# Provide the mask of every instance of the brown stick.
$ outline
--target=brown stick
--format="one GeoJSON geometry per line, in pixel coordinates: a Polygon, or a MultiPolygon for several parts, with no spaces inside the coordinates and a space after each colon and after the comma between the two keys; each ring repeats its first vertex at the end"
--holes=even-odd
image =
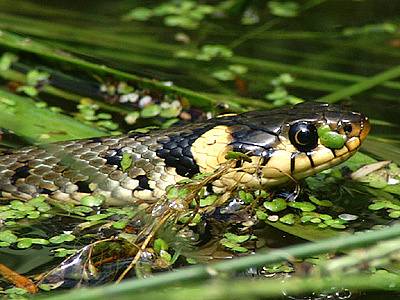
{"type": "Polygon", "coordinates": [[[0,276],[4,277],[5,279],[14,285],[19,288],[22,288],[29,292],[29,293],[34,294],[38,292],[38,289],[36,285],[28,278],[24,276],[17,273],[6,266],[2,264],[0,264],[0,276]]]}

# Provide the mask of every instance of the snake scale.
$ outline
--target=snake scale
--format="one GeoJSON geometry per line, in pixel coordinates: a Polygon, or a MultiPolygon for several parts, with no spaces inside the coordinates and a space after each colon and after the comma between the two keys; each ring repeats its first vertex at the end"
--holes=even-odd
{"type": "Polygon", "coordinates": [[[164,195],[168,186],[201,172],[212,172],[225,162],[227,152],[232,151],[245,153],[251,161],[238,161],[236,167],[212,183],[213,192],[222,192],[235,184],[247,188],[267,187],[283,184],[294,179],[300,179],[335,165],[345,160],[357,151],[370,129],[368,118],[360,113],[346,111],[337,106],[310,102],[268,111],[256,111],[235,115],[227,115],[196,123],[151,132],[147,134],[135,133],[120,136],[104,137],[62,142],[13,150],[8,150],[0,155],[0,197],[8,199],[29,199],[42,195],[58,200],[77,201],[90,194],[100,194],[106,197],[108,205],[121,205],[156,200],[164,195]],[[329,126],[330,131],[344,138],[342,147],[330,147],[323,144],[318,134],[321,126],[329,126]],[[130,168],[124,169],[121,164],[124,156],[131,160],[130,168]]]}

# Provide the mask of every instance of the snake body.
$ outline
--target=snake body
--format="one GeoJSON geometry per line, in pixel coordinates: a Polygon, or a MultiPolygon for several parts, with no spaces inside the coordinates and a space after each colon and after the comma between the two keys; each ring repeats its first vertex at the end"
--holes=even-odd
{"type": "Polygon", "coordinates": [[[325,104],[307,103],[268,111],[257,111],[234,115],[221,116],[202,122],[151,132],[147,134],[133,133],[127,135],[61,142],[40,146],[35,146],[9,151],[0,156],[0,197],[11,199],[29,199],[42,195],[58,200],[79,201],[85,196],[92,194],[100,194],[105,196],[109,205],[121,205],[156,200],[164,195],[167,187],[201,172],[212,172],[225,162],[227,152],[234,151],[246,154],[251,161],[239,162],[235,168],[211,184],[214,192],[222,192],[235,184],[247,188],[265,187],[282,184],[290,180],[303,178],[342,162],[357,150],[369,131],[369,124],[367,118],[359,113],[345,111],[338,107],[325,104]],[[344,147],[332,149],[321,144],[320,138],[316,136],[318,128],[327,125],[333,131],[345,137],[344,147]],[[129,166],[124,168],[122,161],[128,158],[129,166]]]}

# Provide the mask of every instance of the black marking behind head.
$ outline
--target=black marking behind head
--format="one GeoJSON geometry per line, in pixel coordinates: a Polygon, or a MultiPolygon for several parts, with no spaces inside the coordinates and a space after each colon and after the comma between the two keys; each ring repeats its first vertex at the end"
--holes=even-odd
{"type": "Polygon", "coordinates": [[[186,177],[191,177],[196,174],[200,172],[199,166],[196,163],[191,152],[191,148],[194,142],[203,134],[215,126],[212,122],[211,124],[202,124],[204,125],[193,129],[193,128],[179,132],[179,134],[172,134],[168,136],[168,141],[164,138],[158,142],[163,145],[162,149],[156,151],[157,156],[164,159],[167,166],[175,168],[176,172],[180,175],[186,177]]]}

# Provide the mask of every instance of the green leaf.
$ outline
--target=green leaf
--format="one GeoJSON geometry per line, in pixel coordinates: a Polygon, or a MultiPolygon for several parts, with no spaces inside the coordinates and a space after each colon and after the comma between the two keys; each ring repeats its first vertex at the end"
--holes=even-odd
{"type": "Polygon", "coordinates": [[[160,254],[159,252],[161,258],[168,262],[171,262],[171,258],[172,260],[171,254],[164,250],[160,250],[160,254]]]}
{"type": "Polygon", "coordinates": [[[270,201],[265,201],[263,204],[264,207],[269,210],[273,212],[278,212],[283,210],[287,208],[287,204],[285,199],[281,198],[277,198],[270,201]]]}
{"type": "Polygon", "coordinates": [[[123,20],[128,21],[130,20],[145,21],[149,19],[153,16],[153,11],[150,9],[146,7],[138,7],[132,10],[127,14],[123,17],[123,20]]]}
{"type": "Polygon", "coordinates": [[[131,166],[133,162],[132,154],[125,152],[124,152],[122,156],[121,165],[122,171],[124,172],[128,170],[131,166]]]}
{"type": "Polygon", "coordinates": [[[318,199],[314,196],[310,195],[309,198],[309,200],[316,204],[316,205],[325,207],[329,207],[333,206],[333,203],[331,201],[327,200],[320,200],[318,199]]]}
{"type": "Polygon", "coordinates": [[[121,220],[113,222],[112,226],[114,227],[112,228],[119,229],[124,229],[127,225],[129,222],[129,220],[121,220]]]}
{"type": "Polygon", "coordinates": [[[203,207],[208,206],[214,204],[214,203],[218,198],[218,196],[216,195],[210,195],[205,198],[201,199],[200,200],[200,207],[203,207]]]}
{"type": "Polygon", "coordinates": [[[295,223],[295,219],[293,218],[295,218],[294,214],[290,214],[292,213],[288,214],[287,214],[279,218],[279,221],[286,224],[291,225],[295,223]]]}
{"type": "Polygon", "coordinates": [[[75,254],[78,251],[75,249],[71,249],[59,248],[52,251],[56,254],[53,255],[56,257],[63,257],[75,254]]]}
{"type": "Polygon", "coordinates": [[[233,250],[233,251],[243,253],[248,252],[248,249],[244,247],[239,245],[239,244],[232,242],[227,239],[224,239],[220,240],[220,243],[227,248],[233,250]]]}
{"type": "Polygon", "coordinates": [[[9,230],[5,230],[0,232],[0,241],[5,242],[10,244],[15,243],[18,239],[18,237],[9,230]]]}
{"type": "Polygon", "coordinates": [[[226,233],[225,232],[224,237],[231,242],[235,243],[240,244],[250,239],[250,235],[238,235],[231,233],[226,233]]]}
{"type": "Polygon", "coordinates": [[[157,238],[154,242],[154,246],[153,246],[155,251],[158,253],[160,253],[161,250],[167,251],[169,248],[168,244],[162,239],[161,238],[157,238]]]}
{"type": "Polygon", "coordinates": [[[268,4],[271,14],[281,17],[294,17],[298,15],[299,9],[300,8],[298,3],[291,1],[269,1],[268,4]]]}
{"type": "Polygon", "coordinates": [[[256,213],[257,219],[260,220],[266,220],[268,216],[269,215],[264,212],[260,210],[257,210],[256,213]]]}
{"type": "Polygon", "coordinates": [[[151,118],[155,117],[159,115],[161,111],[161,109],[160,105],[154,104],[150,104],[146,106],[145,106],[140,113],[141,113],[141,117],[146,118],[151,118]]]}
{"type": "Polygon", "coordinates": [[[82,197],[82,198],[80,201],[81,204],[85,206],[92,207],[101,206],[106,199],[105,196],[99,194],[97,195],[90,195],[82,197]]]}
{"type": "Polygon", "coordinates": [[[240,199],[243,200],[244,203],[249,204],[253,202],[254,200],[254,198],[252,194],[248,192],[243,191],[245,190],[240,190],[238,194],[240,199]]]}
{"type": "Polygon", "coordinates": [[[28,72],[26,76],[26,81],[27,85],[31,86],[35,86],[42,82],[48,80],[50,76],[50,74],[46,72],[42,72],[37,70],[32,70],[28,72]]]}
{"type": "Polygon", "coordinates": [[[309,212],[315,210],[316,208],[317,207],[313,204],[309,202],[291,202],[287,204],[289,205],[288,206],[299,209],[305,212],[309,212]]]}
{"type": "Polygon", "coordinates": [[[69,242],[75,240],[76,237],[72,234],[62,234],[53,237],[49,239],[50,242],[54,244],[60,244],[65,242],[69,242]]]}
{"type": "Polygon", "coordinates": [[[21,249],[25,249],[31,247],[33,243],[33,240],[30,238],[22,238],[18,240],[17,247],[21,249]]]}

